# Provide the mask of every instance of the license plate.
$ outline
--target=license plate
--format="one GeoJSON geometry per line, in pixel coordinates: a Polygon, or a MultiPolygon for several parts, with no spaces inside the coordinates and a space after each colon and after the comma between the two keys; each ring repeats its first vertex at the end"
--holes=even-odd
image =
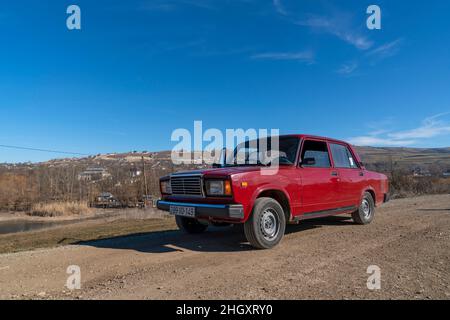
{"type": "Polygon", "coordinates": [[[195,217],[195,207],[177,206],[170,205],[170,214],[182,216],[191,217],[195,217]]]}

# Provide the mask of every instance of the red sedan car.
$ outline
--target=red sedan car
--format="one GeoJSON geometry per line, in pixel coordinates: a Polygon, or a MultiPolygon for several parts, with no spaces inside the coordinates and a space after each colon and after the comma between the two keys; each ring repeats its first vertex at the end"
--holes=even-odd
{"type": "MultiPolygon", "coordinates": [[[[272,248],[280,242],[284,234],[287,223],[297,223],[301,220],[350,213],[357,224],[368,224],[373,220],[376,206],[388,201],[388,180],[385,175],[366,170],[357,153],[348,143],[333,139],[307,135],[287,135],[278,137],[277,169],[275,174],[263,174],[262,170],[267,170],[268,164],[259,160],[261,140],[248,141],[237,146],[233,153],[225,163],[215,168],[197,171],[180,172],[160,178],[162,199],[157,203],[157,208],[171,212],[175,216],[178,227],[188,233],[202,233],[210,225],[244,224],[244,232],[250,244],[257,248],[272,248]]],[[[266,139],[266,146],[264,150],[271,150],[270,139],[266,139]]]]}

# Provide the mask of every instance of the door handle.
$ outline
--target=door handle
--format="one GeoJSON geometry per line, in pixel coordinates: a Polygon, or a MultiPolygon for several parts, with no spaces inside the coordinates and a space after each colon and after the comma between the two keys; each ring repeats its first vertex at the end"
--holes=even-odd
{"type": "Polygon", "coordinates": [[[333,176],[338,176],[338,172],[336,171],[332,171],[331,174],[333,176]]]}
{"type": "Polygon", "coordinates": [[[363,172],[359,172],[359,176],[364,176],[364,173],[363,172]]]}

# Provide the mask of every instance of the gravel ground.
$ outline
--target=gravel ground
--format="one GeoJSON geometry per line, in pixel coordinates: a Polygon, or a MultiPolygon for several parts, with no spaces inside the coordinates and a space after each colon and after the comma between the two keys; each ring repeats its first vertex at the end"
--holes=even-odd
{"type": "MultiPolygon", "coordinates": [[[[280,245],[271,250],[253,250],[246,242],[240,227],[222,228],[212,228],[203,235],[184,235],[178,231],[164,230],[87,242],[55,248],[4,254],[0,255],[0,298],[5,299],[365,299],[450,299],[450,195],[434,195],[414,198],[394,200],[378,208],[374,222],[367,226],[355,225],[347,215],[303,222],[299,225],[288,226],[286,235],[280,245]],[[70,291],[65,286],[68,275],[65,271],[69,265],[78,265],[81,269],[81,289],[70,291]],[[381,271],[381,290],[369,290],[366,285],[369,265],[378,265],[381,271]]],[[[153,223],[150,219],[141,223],[153,223]]]]}

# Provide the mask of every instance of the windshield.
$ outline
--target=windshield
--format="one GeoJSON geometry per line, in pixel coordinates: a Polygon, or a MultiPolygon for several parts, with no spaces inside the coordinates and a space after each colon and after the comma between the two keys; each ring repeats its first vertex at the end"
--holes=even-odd
{"type": "Polygon", "coordinates": [[[285,165],[290,165],[294,164],[299,144],[299,138],[295,137],[278,137],[278,142],[277,144],[274,138],[262,138],[257,140],[247,141],[238,145],[231,156],[227,157],[226,166],[266,165],[276,164],[285,165]]]}

